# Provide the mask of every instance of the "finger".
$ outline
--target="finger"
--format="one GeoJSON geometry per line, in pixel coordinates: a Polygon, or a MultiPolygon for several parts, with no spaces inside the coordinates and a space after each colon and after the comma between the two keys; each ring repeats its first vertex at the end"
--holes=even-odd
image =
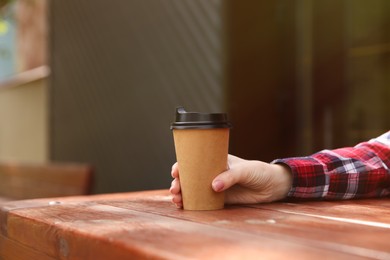
{"type": "Polygon", "coordinates": [[[179,174],[178,163],[176,162],[177,163],[173,164],[171,171],[171,176],[174,178],[179,178],[179,174]]]}
{"type": "Polygon", "coordinates": [[[217,192],[220,192],[225,190],[237,183],[237,179],[236,175],[237,175],[234,171],[230,169],[220,174],[213,180],[212,185],[213,190],[217,192]]]}
{"type": "Polygon", "coordinates": [[[180,183],[178,179],[176,178],[172,181],[171,186],[169,191],[173,194],[179,194],[181,190],[180,183]]]}
{"type": "Polygon", "coordinates": [[[214,179],[212,183],[212,187],[216,192],[220,192],[225,190],[234,185],[237,181],[237,174],[238,174],[234,169],[234,165],[243,162],[244,160],[236,156],[229,154],[228,157],[228,169],[224,172],[219,175],[214,179]]]}
{"type": "Polygon", "coordinates": [[[183,203],[182,202],[180,203],[175,203],[176,207],[179,208],[183,208],[183,203]]]}
{"type": "Polygon", "coordinates": [[[182,198],[181,194],[177,194],[172,197],[172,202],[177,205],[182,205],[182,198]]]}
{"type": "Polygon", "coordinates": [[[213,189],[216,191],[222,191],[227,189],[231,187],[236,184],[253,189],[258,188],[269,182],[270,174],[265,174],[270,164],[259,161],[250,161],[242,160],[242,163],[238,163],[233,165],[233,167],[217,176],[213,181],[213,189]]]}
{"type": "Polygon", "coordinates": [[[177,203],[181,203],[182,202],[182,198],[181,194],[177,194],[172,197],[172,202],[177,203]]]}

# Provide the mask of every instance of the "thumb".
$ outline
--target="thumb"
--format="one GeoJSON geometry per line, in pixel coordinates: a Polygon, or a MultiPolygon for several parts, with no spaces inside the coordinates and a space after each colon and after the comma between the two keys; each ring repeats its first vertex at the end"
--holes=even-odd
{"type": "Polygon", "coordinates": [[[242,172],[235,169],[230,169],[220,174],[214,179],[212,183],[212,187],[215,192],[221,192],[240,182],[241,180],[245,179],[245,173],[242,172]]]}
{"type": "Polygon", "coordinates": [[[243,159],[233,155],[229,154],[228,157],[228,169],[220,174],[213,180],[212,185],[213,190],[217,192],[221,192],[229,188],[244,178],[243,173],[240,173],[236,168],[231,166],[235,165],[236,166],[241,164],[242,163],[247,161],[243,159]]]}

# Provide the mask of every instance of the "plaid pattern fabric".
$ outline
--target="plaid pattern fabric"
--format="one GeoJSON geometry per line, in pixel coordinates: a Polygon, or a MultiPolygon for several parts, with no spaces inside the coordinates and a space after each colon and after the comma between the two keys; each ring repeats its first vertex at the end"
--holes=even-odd
{"type": "Polygon", "coordinates": [[[291,168],[293,175],[293,184],[288,196],[289,198],[310,199],[347,199],[358,198],[381,197],[390,195],[390,131],[378,137],[367,142],[361,143],[354,147],[350,147],[332,150],[324,150],[307,157],[301,157],[278,159],[272,162],[285,164],[291,168]]]}

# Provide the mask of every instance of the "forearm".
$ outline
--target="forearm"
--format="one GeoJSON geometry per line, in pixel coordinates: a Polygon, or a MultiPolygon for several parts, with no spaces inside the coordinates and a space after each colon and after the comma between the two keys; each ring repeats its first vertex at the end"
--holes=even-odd
{"type": "Polygon", "coordinates": [[[333,150],[325,150],[308,157],[304,157],[290,158],[275,160],[274,163],[281,163],[287,165],[291,169],[293,176],[292,187],[287,196],[291,198],[344,199],[359,198],[378,197],[390,195],[390,147],[389,132],[381,137],[358,145],[354,147],[345,148],[333,150]]]}

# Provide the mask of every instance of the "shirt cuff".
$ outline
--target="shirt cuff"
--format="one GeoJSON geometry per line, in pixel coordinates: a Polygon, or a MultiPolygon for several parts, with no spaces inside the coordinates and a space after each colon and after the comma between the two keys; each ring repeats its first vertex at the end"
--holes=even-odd
{"type": "Polygon", "coordinates": [[[287,195],[288,198],[313,199],[316,199],[325,197],[328,191],[329,187],[329,177],[325,174],[326,170],[326,166],[325,166],[316,160],[312,157],[294,157],[292,158],[277,159],[271,162],[275,164],[283,164],[290,168],[293,176],[292,186],[290,190],[287,195]]]}

